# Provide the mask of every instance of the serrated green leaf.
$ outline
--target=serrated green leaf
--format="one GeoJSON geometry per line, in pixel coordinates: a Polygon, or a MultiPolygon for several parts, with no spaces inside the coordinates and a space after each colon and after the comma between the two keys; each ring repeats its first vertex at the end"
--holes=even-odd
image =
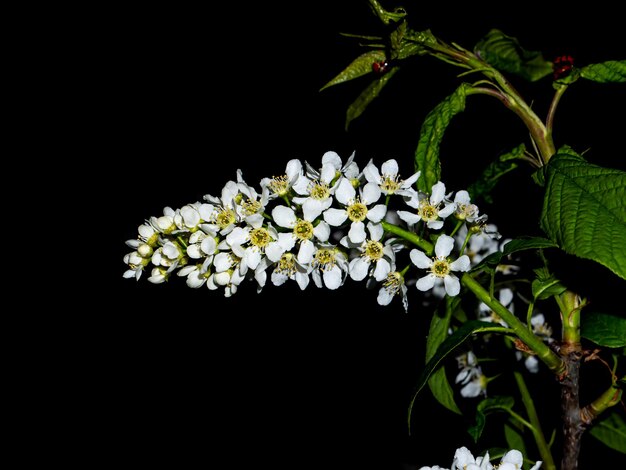
{"type": "Polygon", "coordinates": [[[320,90],[321,91],[331,86],[346,82],[373,72],[372,66],[376,62],[380,62],[386,60],[386,56],[384,50],[373,50],[362,54],[349,64],[345,69],[323,86],[320,90]]]}
{"type": "Polygon", "coordinates": [[[483,171],[479,179],[468,187],[468,192],[473,200],[481,198],[488,202],[492,204],[493,200],[490,194],[493,189],[501,178],[506,174],[513,170],[518,166],[515,160],[519,159],[524,155],[525,149],[525,145],[521,144],[509,152],[501,155],[494,161],[489,164],[483,171]]]}
{"type": "Polygon", "coordinates": [[[440,180],[441,172],[441,167],[439,159],[439,152],[442,139],[446,129],[454,116],[465,109],[466,91],[471,85],[464,83],[456,89],[456,91],[441,102],[427,115],[421,127],[420,136],[415,154],[415,166],[417,170],[421,171],[421,176],[417,182],[418,189],[425,192],[430,193],[433,185],[440,180]]]}
{"type": "Polygon", "coordinates": [[[587,65],[580,70],[580,75],[586,79],[601,83],[607,83],[611,82],[616,83],[622,83],[626,82],[626,60],[619,61],[608,61],[600,63],[587,65]]]}
{"type": "Polygon", "coordinates": [[[605,266],[622,278],[626,279],[626,204],[626,173],[619,170],[605,168],[588,163],[569,147],[563,147],[550,160],[546,169],[546,188],[540,224],[544,232],[566,252],[577,256],[595,261],[605,266]]]}
{"type": "Polygon", "coordinates": [[[379,94],[388,82],[397,71],[399,67],[393,67],[387,72],[372,82],[357,98],[349,107],[346,114],[346,119],[345,128],[348,129],[350,123],[364,112],[367,107],[379,94]]]}
{"type": "Polygon", "coordinates": [[[427,383],[434,371],[439,368],[443,360],[454,350],[459,346],[473,334],[488,331],[493,331],[494,326],[492,323],[475,320],[471,320],[464,324],[445,339],[439,346],[435,354],[427,364],[418,379],[416,387],[409,405],[408,414],[408,424],[410,433],[411,417],[413,406],[418,395],[423,388],[427,383]]]}
{"type": "Polygon", "coordinates": [[[607,446],[626,455],[626,421],[615,410],[605,418],[597,422],[590,428],[589,433],[594,437],[607,446]]]}
{"type": "Polygon", "coordinates": [[[512,420],[504,424],[504,435],[509,449],[516,449],[520,451],[523,455],[527,455],[525,443],[521,430],[517,428],[512,420]]]}
{"type": "Polygon", "coordinates": [[[626,346],[626,318],[598,312],[585,312],[582,316],[581,329],[581,336],[601,346],[613,348],[617,348],[626,346]]]}
{"type": "Polygon", "coordinates": [[[488,398],[481,401],[476,408],[476,421],[475,425],[468,428],[468,432],[475,442],[477,442],[481,435],[486,423],[486,418],[487,414],[499,411],[510,411],[514,404],[514,399],[510,396],[501,396],[499,397],[488,398]]]}
{"type": "MultiPolygon", "coordinates": [[[[448,297],[445,313],[443,317],[439,317],[436,312],[432,317],[426,343],[425,362],[428,363],[436,353],[437,349],[448,336],[448,331],[453,312],[460,302],[459,298],[452,298],[448,297]]],[[[453,391],[446,376],[445,367],[439,367],[431,376],[428,381],[428,385],[436,400],[448,409],[458,414],[462,414],[454,400],[453,391]]]]}
{"type": "Polygon", "coordinates": [[[516,38],[508,36],[498,29],[492,29],[475,47],[474,52],[492,66],[499,70],[517,75],[529,81],[536,81],[552,73],[553,69],[552,62],[545,60],[541,52],[537,51],[528,51],[522,48],[516,38]]]}

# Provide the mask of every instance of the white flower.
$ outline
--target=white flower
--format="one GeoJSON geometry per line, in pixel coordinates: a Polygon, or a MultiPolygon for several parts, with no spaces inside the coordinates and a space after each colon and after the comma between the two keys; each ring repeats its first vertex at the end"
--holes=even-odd
{"type": "Polygon", "coordinates": [[[472,351],[456,356],[458,366],[461,368],[455,379],[455,383],[463,385],[460,392],[463,397],[475,397],[481,394],[486,395],[486,390],[488,381],[482,372],[476,357],[472,351]]]}
{"type": "Polygon", "coordinates": [[[270,224],[266,227],[262,226],[263,218],[259,219],[248,219],[252,223],[243,227],[236,227],[226,236],[226,240],[235,255],[240,258],[242,263],[246,265],[251,269],[255,270],[264,255],[267,247],[278,238],[277,232],[270,224]]]}
{"type": "Polygon", "coordinates": [[[205,195],[204,198],[214,204],[213,210],[208,220],[210,232],[218,232],[222,235],[226,235],[232,231],[236,224],[240,222],[241,218],[237,212],[235,200],[239,193],[239,187],[237,183],[233,181],[228,181],[223,188],[219,198],[211,195],[205,195]]]}
{"type": "Polygon", "coordinates": [[[460,284],[459,280],[451,271],[463,272],[468,271],[470,266],[470,262],[468,256],[464,255],[451,263],[448,259],[454,245],[454,239],[447,235],[441,235],[437,240],[435,246],[435,258],[432,259],[426,256],[422,251],[415,249],[411,250],[410,255],[411,260],[419,269],[429,269],[430,273],[416,281],[416,287],[421,291],[426,291],[433,288],[435,284],[443,282],[446,292],[450,296],[455,296],[459,294],[460,290],[460,284]]]}
{"type": "Polygon", "coordinates": [[[535,355],[524,353],[521,351],[515,351],[515,355],[518,360],[524,359],[524,364],[527,369],[530,373],[538,373],[539,369],[539,362],[535,355]]]}
{"type": "Polygon", "coordinates": [[[398,194],[409,197],[413,196],[415,192],[411,187],[416,182],[420,175],[420,170],[412,175],[406,180],[401,180],[398,173],[399,168],[396,159],[389,159],[381,165],[382,175],[379,172],[378,168],[371,162],[366,166],[363,173],[368,182],[375,184],[379,187],[383,194],[388,195],[398,194]]]}
{"type": "Polygon", "coordinates": [[[291,229],[289,233],[279,233],[275,242],[269,244],[266,250],[266,254],[271,261],[275,262],[279,260],[283,253],[289,251],[294,247],[296,243],[299,243],[298,262],[302,264],[307,264],[311,262],[314,256],[315,246],[313,239],[323,242],[327,242],[330,234],[330,227],[325,221],[321,221],[316,225],[313,224],[315,218],[311,218],[311,213],[304,213],[304,218],[298,218],[292,208],[285,206],[276,206],[272,211],[272,218],[278,226],[291,229]]]}
{"type": "MultiPolygon", "coordinates": [[[[489,306],[483,302],[481,302],[478,307],[479,311],[478,315],[478,319],[482,321],[497,323],[505,327],[509,325],[501,319],[500,316],[493,312],[489,306]]],[[[501,288],[498,294],[498,301],[512,313],[514,312],[514,304],[512,303],[514,296],[513,291],[508,288],[501,288]]]]}
{"type": "Polygon", "coordinates": [[[297,204],[301,205],[305,220],[313,221],[332,205],[333,200],[332,196],[335,190],[337,183],[343,178],[341,174],[341,161],[337,155],[333,152],[327,152],[322,159],[323,164],[320,173],[311,168],[309,172],[313,178],[306,176],[300,177],[293,187],[294,191],[301,196],[294,197],[293,201],[297,204]]]}
{"type": "Polygon", "coordinates": [[[329,244],[319,244],[314,254],[311,264],[313,269],[311,272],[315,285],[320,288],[324,286],[332,290],[336,289],[344,283],[347,276],[348,268],[348,262],[343,252],[333,245],[329,244]]]}
{"type": "Polygon", "coordinates": [[[461,190],[456,193],[454,200],[455,206],[456,204],[455,215],[459,220],[465,220],[470,223],[473,223],[479,219],[479,210],[476,205],[471,203],[469,193],[465,190],[461,190]]]}
{"type": "Polygon", "coordinates": [[[209,222],[213,215],[215,210],[214,206],[212,204],[202,203],[196,203],[183,206],[181,209],[177,210],[174,216],[174,222],[179,230],[188,231],[193,231],[198,229],[200,225],[206,222],[209,222]]]}
{"type": "Polygon", "coordinates": [[[544,342],[551,343],[555,340],[552,337],[552,329],[547,323],[543,314],[538,312],[531,317],[531,324],[533,333],[538,336],[542,338],[544,342]]]}
{"type": "Polygon", "coordinates": [[[152,216],[149,222],[151,226],[157,231],[164,234],[168,234],[173,232],[177,227],[174,221],[174,218],[176,214],[174,210],[169,207],[165,207],[163,210],[164,215],[159,217],[152,216]]]}
{"type": "MultiPolygon", "coordinates": [[[[484,456],[479,456],[475,458],[471,452],[465,447],[460,447],[455,452],[451,470],[522,470],[523,460],[523,456],[521,452],[515,449],[510,450],[504,454],[499,464],[495,466],[490,463],[489,453],[487,451],[484,456]]],[[[441,467],[437,466],[431,467],[422,467],[418,470],[446,470],[441,467]]],[[[538,470],[543,462],[537,461],[535,465],[529,470],[538,470]]]]}
{"type": "Polygon", "coordinates": [[[398,211],[398,216],[410,226],[414,225],[421,220],[425,221],[429,229],[437,230],[443,227],[443,220],[454,212],[456,205],[454,202],[450,202],[445,199],[445,185],[440,181],[433,185],[430,197],[423,193],[413,193],[410,197],[406,199],[406,204],[413,208],[417,209],[417,213],[405,211],[398,211]]]}
{"type": "Polygon", "coordinates": [[[279,176],[275,176],[271,178],[263,178],[260,184],[263,190],[267,190],[268,200],[274,199],[278,197],[284,198],[288,196],[293,186],[298,180],[304,176],[302,164],[298,159],[292,159],[287,164],[285,174],[279,176]]]}
{"type": "Polygon", "coordinates": [[[377,303],[382,306],[389,305],[395,296],[400,295],[404,309],[408,314],[408,303],[407,292],[408,290],[403,275],[397,271],[393,271],[387,274],[382,286],[379,290],[377,298],[377,303]]]}
{"type": "Polygon", "coordinates": [[[378,201],[381,195],[381,191],[377,185],[370,183],[366,184],[360,191],[360,195],[357,197],[355,189],[348,179],[343,178],[336,188],[335,197],[338,202],[344,206],[344,209],[329,208],[324,213],[324,220],[329,224],[333,226],[341,226],[348,218],[351,222],[348,237],[351,242],[356,244],[361,243],[365,240],[366,236],[364,220],[368,220],[375,223],[379,223],[384,217],[387,211],[385,204],[379,204],[369,209],[368,206],[378,201]]]}
{"type": "MultiPolygon", "coordinates": [[[[395,254],[393,248],[388,244],[383,245],[380,241],[385,233],[381,225],[368,222],[367,227],[370,234],[370,238],[363,241],[358,247],[359,255],[351,260],[349,266],[349,273],[351,278],[356,281],[362,280],[367,276],[369,271],[377,281],[383,281],[391,271],[391,267],[395,260],[395,254]]],[[[341,243],[351,246],[345,237],[341,243]]]]}
{"type": "Polygon", "coordinates": [[[175,266],[182,256],[181,250],[178,245],[170,241],[168,241],[161,247],[154,251],[151,259],[153,264],[156,266],[161,266],[166,267],[175,266]]]}
{"type": "Polygon", "coordinates": [[[255,271],[255,277],[261,289],[265,284],[267,276],[265,270],[273,265],[274,269],[271,274],[271,280],[274,285],[278,286],[282,285],[288,280],[295,280],[302,291],[309,285],[309,275],[313,268],[309,265],[303,265],[299,263],[296,256],[292,253],[287,252],[282,254],[280,258],[276,263],[272,263],[267,257],[263,259],[255,271]]]}

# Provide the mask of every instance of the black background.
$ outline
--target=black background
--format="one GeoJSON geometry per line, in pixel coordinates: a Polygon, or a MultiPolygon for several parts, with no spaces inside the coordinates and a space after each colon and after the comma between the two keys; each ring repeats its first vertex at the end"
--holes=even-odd
{"type": "MultiPolygon", "coordinates": [[[[465,431],[466,422],[440,407],[425,392],[418,402],[417,435],[406,435],[406,412],[412,389],[423,363],[423,345],[431,312],[421,311],[414,295],[408,316],[397,303],[383,309],[376,304],[376,294],[351,281],[339,291],[268,285],[260,295],[249,282],[230,300],[205,288],[192,291],[178,278],[159,286],[122,279],[125,240],[136,237],[136,227],[166,206],[175,208],[218,192],[241,168],[247,183],[256,185],[262,177],[283,173],[286,161],[296,157],[316,165],[325,151],[336,150],[345,160],[354,150],[361,168],[371,157],[378,164],[391,157],[399,161],[402,175],[410,175],[420,124],[429,110],[458,86],[455,68],[426,57],[407,63],[363,116],[344,132],[345,109],[368,82],[368,78],[317,91],[362,51],[355,40],[338,35],[342,32],[376,34],[380,28],[365,0],[218,5],[199,8],[168,5],[103,10],[104,25],[97,32],[94,98],[90,103],[95,121],[86,133],[94,138],[98,174],[107,182],[102,189],[107,249],[95,255],[107,267],[95,301],[104,312],[85,322],[87,347],[98,349],[88,373],[94,379],[84,425],[106,430],[93,439],[92,459],[117,461],[124,452],[127,464],[170,462],[177,468],[192,466],[215,468],[400,468],[402,463],[449,466],[454,450],[462,444],[478,451],[465,431]]],[[[570,53],[578,65],[625,57],[626,49],[617,13],[598,7],[569,7],[557,13],[523,2],[508,5],[421,6],[419,2],[405,2],[411,26],[471,48],[492,26],[520,39],[528,50],[542,50],[547,58],[570,53]]],[[[450,191],[465,188],[490,160],[528,138],[517,118],[487,97],[470,97],[466,111],[452,122],[442,146],[443,178],[450,191]]],[[[624,86],[580,82],[565,94],[557,114],[555,141],[585,151],[590,162],[625,170],[622,147],[624,86]]],[[[541,208],[539,189],[528,181],[530,170],[522,169],[496,189],[496,206],[483,208],[504,235],[540,235],[536,222],[541,208]]],[[[589,275],[612,288],[624,285],[603,269],[562,256],[558,261],[562,276],[584,291],[593,289],[583,280],[589,275]]],[[[515,83],[543,117],[553,93],[548,78],[535,84],[515,83]]],[[[580,468],[592,468],[598,454],[618,458],[586,438],[580,468]]],[[[551,398],[538,398],[547,408],[554,405],[551,398]]]]}

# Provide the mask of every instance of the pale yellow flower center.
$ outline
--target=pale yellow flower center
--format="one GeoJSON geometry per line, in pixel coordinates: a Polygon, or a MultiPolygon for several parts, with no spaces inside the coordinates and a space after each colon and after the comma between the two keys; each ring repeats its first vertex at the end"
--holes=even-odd
{"type": "Polygon", "coordinates": [[[313,182],[310,188],[310,197],[317,200],[323,200],[327,199],[330,195],[330,190],[329,186],[325,182],[317,180],[317,181],[313,182]]]}
{"type": "Polygon", "coordinates": [[[283,196],[287,194],[289,189],[289,184],[287,175],[283,175],[279,176],[276,176],[272,178],[268,185],[269,189],[275,194],[279,196],[283,196]]]}
{"type": "Polygon", "coordinates": [[[250,243],[255,246],[259,248],[263,248],[269,244],[273,240],[266,228],[260,227],[261,228],[256,228],[250,231],[250,243]]]}
{"type": "Polygon", "coordinates": [[[254,200],[248,199],[242,203],[241,206],[245,215],[248,216],[255,214],[261,209],[261,203],[262,202],[254,200]]]}
{"type": "Polygon", "coordinates": [[[392,295],[396,295],[400,290],[403,284],[403,280],[402,276],[399,272],[395,271],[388,274],[384,282],[383,283],[383,287],[392,295]]]}
{"type": "Polygon", "coordinates": [[[314,228],[311,222],[301,219],[299,219],[296,223],[293,229],[293,233],[298,240],[302,241],[312,239],[313,235],[314,228]]]}
{"type": "Polygon", "coordinates": [[[394,194],[401,186],[402,180],[399,180],[399,175],[382,175],[382,181],[380,185],[381,190],[389,194],[394,194]]]}
{"type": "Polygon", "coordinates": [[[353,222],[359,222],[364,221],[366,217],[368,212],[367,206],[364,204],[357,198],[354,202],[347,207],[346,211],[349,219],[353,222]]]}
{"type": "Polygon", "coordinates": [[[362,256],[366,257],[373,261],[377,261],[383,257],[383,244],[377,241],[373,240],[367,240],[365,244],[362,256]]]}
{"type": "Polygon", "coordinates": [[[437,207],[432,205],[428,201],[424,200],[420,204],[418,210],[418,214],[422,220],[429,221],[435,221],[438,217],[438,211],[437,207]]]}
{"type": "Polygon", "coordinates": [[[335,258],[336,248],[320,248],[316,252],[312,263],[314,267],[318,268],[323,271],[329,270],[333,268],[336,263],[335,258]]]}
{"type": "Polygon", "coordinates": [[[215,217],[215,221],[218,226],[222,229],[227,227],[236,222],[236,216],[233,210],[228,208],[220,207],[215,217]]]}
{"type": "Polygon", "coordinates": [[[449,274],[451,270],[449,262],[445,259],[435,259],[432,266],[430,269],[433,274],[438,277],[443,278],[449,274]]]}
{"type": "Polygon", "coordinates": [[[284,253],[281,257],[275,269],[276,272],[283,274],[290,277],[294,275],[296,271],[296,264],[294,255],[291,253],[284,253]]]}

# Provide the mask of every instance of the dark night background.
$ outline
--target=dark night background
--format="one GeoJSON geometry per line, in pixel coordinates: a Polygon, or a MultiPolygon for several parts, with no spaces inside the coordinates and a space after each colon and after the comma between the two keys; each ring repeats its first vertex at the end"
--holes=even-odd
{"type": "MultiPolygon", "coordinates": [[[[262,177],[283,173],[286,162],[296,157],[316,165],[325,151],[336,150],[345,160],[354,150],[361,169],[371,157],[377,163],[396,157],[403,176],[409,176],[420,125],[426,114],[458,85],[457,69],[425,56],[406,64],[367,111],[344,132],[345,109],[368,82],[368,77],[318,92],[361,51],[356,40],[340,36],[340,32],[376,34],[380,25],[364,0],[210,5],[201,9],[173,5],[103,11],[106,20],[98,46],[102,62],[98,70],[98,137],[110,224],[115,230],[106,234],[104,311],[90,326],[99,338],[97,359],[89,369],[96,379],[86,422],[106,431],[97,441],[93,459],[136,464],[169,462],[175,469],[207,465],[211,468],[356,468],[401,469],[401,464],[449,466],[455,449],[463,444],[478,452],[465,430],[467,422],[441,407],[425,392],[418,401],[417,436],[406,436],[406,409],[421,366],[430,313],[418,309],[418,295],[409,294],[412,308],[407,316],[397,302],[384,309],[376,305],[376,294],[353,282],[336,291],[268,286],[257,296],[253,283],[245,283],[234,297],[226,300],[220,292],[188,289],[180,278],[159,286],[122,279],[125,241],[136,236],[136,226],[168,205],[175,208],[215,193],[241,169],[247,182],[256,186],[262,177]]],[[[615,12],[588,5],[551,14],[524,2],[495,6],[432,6],[406,1],[410,25],[470,48],[492,27],[518,38],[526,49],[544,51],[546,58],[571,54],[578,65],[626,57],[623,25],[615,12]]],[[[556,116],[555,141],[587,152],[589,162],[626,170],[622,144],[626,95],[623,85],[601,85],[581,80],[565,94],[556,116]]],[[[529,138],[520,122],[492,98],[470,96],[465,111],[450,124],[442,149],[443,178],[450,190],[464,189],[490,160],[529,138]]],[[[496,189],[496,207],[481,206],[504,235],[539,235],[540,190],[528,182],[529,169],[522,168],[496,189]]],[[[609,271],[563,256],[556,260],[562,277],[583,291],[593,289],[582,279],[592,275],[599,286],[624,287],[609,271]]],[[[543,117],[553,93],[548,78],[535,84],[515,83],[543,117]]],[[[585,438],[580,469],[592,469],[599,455],[614,462],[620,456],[585,438]]],[[[552,392],[538,397],[540,409],[551,407],[558,387],[545,387],[552,392]]],[[[505,445],[494,425],[491,445],[505,445]]]]}

